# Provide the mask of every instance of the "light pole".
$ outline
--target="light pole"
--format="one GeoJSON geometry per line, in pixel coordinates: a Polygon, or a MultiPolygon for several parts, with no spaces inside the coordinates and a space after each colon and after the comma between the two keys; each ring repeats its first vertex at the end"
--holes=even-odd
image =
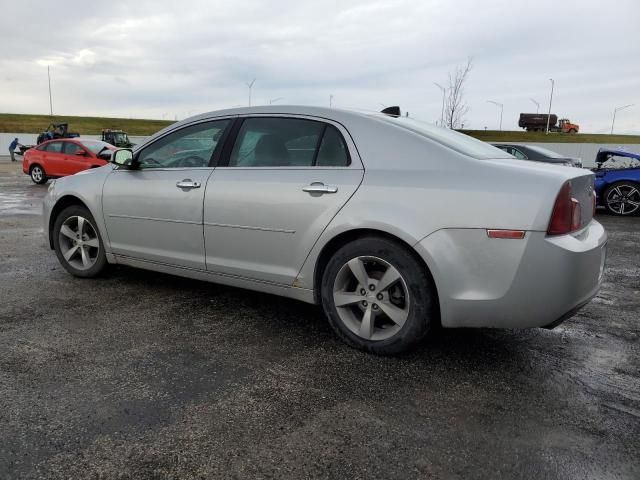
{"type": "Polygon", "coordinates": [[[50,74],[50,67],[48,66],[47,65],[48,83],[49,96],[50,104],[50,116],[53,116],[52,101],[51,83],[50,74]]]}
{"type": "Polygon", "coordinates": [[[533,102],[536,106],[536,113],[540,113],[539,112],[540,103],[534,99],[532,98],[530,98],[530,101],[533,102]]]}
{"type": "Polygon", "coordinates": [[[630,104],[623,106],[614,108],[612,124],[611,129],[611,134],[613,134],[614,130],[615,119],[616,117],[617,112],[630,107],[634,106],[634,104],[630,104]]]}
{"type": "Polygon", "coordinates": [[[444,113],[445,103],[446,89],[438,83],[434,82],[434,86],[435,84],[442,92],[442,100],[441,117],[440,122],[441,120],[441,126],[444,126],[444,113]]]}
{"type": "Polygon", "coordinates": [[[270,99],[269,102],[270,105],[273,104],[273,103],[283,99],[283,97],[276,97],[278,98],[270,99]]]}
{"type": "Polygon", "coordinates": [[[486,101],[495,105],[498,107],[500,107],[500,123],[499,130],[502,131],[502,125],[503,113],[503,109],[504,105],[501,103],[490,100],[486,101]]]}
{"type": "Polygon", "coordinates": [[[551,86],[551,90],[549,103],[548,118],[547,117],[546,134],[548,134],[549,133],[550,119],[552,103],[554,87],[555,81],[551,78],[550,77],[551,86]]]}
{"type": "Polygon", "coordinates": [[[248,105],[251,106],[251,100],[252,88],[256,80],[255,78],[250,82],[245,82],[245,83],[248,87],[249,90],[248,105]]]}

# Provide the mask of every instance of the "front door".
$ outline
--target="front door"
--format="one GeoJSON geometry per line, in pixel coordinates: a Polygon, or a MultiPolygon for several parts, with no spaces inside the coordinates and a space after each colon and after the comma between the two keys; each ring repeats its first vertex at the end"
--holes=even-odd
{"type": "Polygon", "coordinates": [[[160,138],[136,152],[133,169],[114,169],[106,181],[103,190],[103,212],[109,240],[113,254],[147,261],[205,270],[205,255],[203,235],[203,208],[204,192],[209,177],[213,171],[213,162],[217,154],[219,142],[230,120],[217,120],[200,123],[182,128],[160,138]]]}
{"type": "Polygon", "coordinates": [[[71,141],[66,141],[63,148],[64,158],[63,164],[64,174],[67,175],[71,175],[90,168],[91,164],[91,155],[82,146],[71,141]]]}
{"type": "Polygon", "coordinates": [[[204,208],[204,223],[207,269],[213,272],[287,285],[292,284],[311,248],[326,226],[359,186],[363,176],[363,168],[355,148],[348,146],[340,126],[305,118],[283,117],[266,117],[243,118],[232,148],[226,149],[220,165],[209,179],[204,208]]]}

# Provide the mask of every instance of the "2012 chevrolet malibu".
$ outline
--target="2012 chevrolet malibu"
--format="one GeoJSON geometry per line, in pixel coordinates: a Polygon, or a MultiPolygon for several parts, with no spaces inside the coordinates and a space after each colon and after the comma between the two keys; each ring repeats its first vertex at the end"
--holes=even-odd
{"type": "Polygon", "coordinates": [[[603,228],[594,218],[594,175],[591,171],[516,161],[499,149],[456,132],[423,124],[405,117],[298,106],[271,106],[217,111],[184,120],[162,130],[133,150],[116,150],[110,164],[53,182],[44,201],[44,224],[47,240],[66,270],[77,277],[95,277],[109,264],[120,264],[271,293],[321,305],[336,334],[349,345],[375,353],[390,354],[406,350],[429,334],[433,327],[550,327],[569,317],[597,293],[602,279],[607,236],[603,228]]]}

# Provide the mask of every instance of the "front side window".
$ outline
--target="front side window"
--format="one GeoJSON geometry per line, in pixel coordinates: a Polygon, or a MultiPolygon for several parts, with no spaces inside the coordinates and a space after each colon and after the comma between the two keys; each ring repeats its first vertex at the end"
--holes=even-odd
{"type": "Polygon", "coordinates": [[[62,142],[51,142],[47,144],[46,145],[44,149],[46,152],[53,153],[61,153],[63,144],[62,142]]]}
{"type": "Polygon", "coordinates": [[[160,139],[142,150],[137,158],[140,168],[146,169],[157,168],[187,168],[208,167],[218,144],[230,120],[219,120],[190,126],[179,130],[160,139]]]}
{"type": "Polygon", "coordinates": [[[83,148],[76,144],[71,142],[65,142],[64,147],[64,153],[68,155],[75,155],[79,152],[86,152],[83,148]]]}
{"type": "Polygon", "coordinates": [[[236,167],[300,167],[323,166],[348,166],[348,156],[344,142],[339,132],[332,126],[321,122],[303,119],[263,117],[265,118],[249,118],[243,121],[230,157],[229,166],[236,167]]]}

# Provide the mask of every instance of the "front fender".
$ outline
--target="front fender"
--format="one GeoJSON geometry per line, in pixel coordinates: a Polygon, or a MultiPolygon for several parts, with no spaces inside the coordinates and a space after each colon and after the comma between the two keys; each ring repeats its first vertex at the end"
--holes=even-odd
{"type": "Polygon", "coordinates": [[[102,189],[107,178],[114,167],[110,164],[101,167],[83,171],[71,176],[60,178],[51,183],[43,202],[43,230],[50,247],[53,248],[52,235],[53,224],[58,213],[69,205],[76,204],[82,204],[89,210],[95,221],[102,238],[106,253],[112,253],[102,210],[102,189]]]}

